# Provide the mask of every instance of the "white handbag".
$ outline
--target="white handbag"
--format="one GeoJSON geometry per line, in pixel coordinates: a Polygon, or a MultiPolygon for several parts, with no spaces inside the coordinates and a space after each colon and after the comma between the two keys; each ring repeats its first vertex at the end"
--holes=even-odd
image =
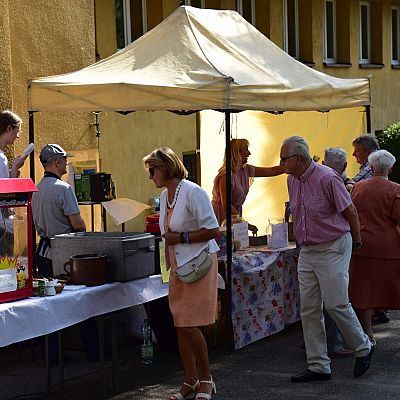
{"type": "Polygon", "coordinates": [[[186,283],[193,283],[201,278],[211,269],[212,265],[212,259],[207,248],[197,256],[188,262],[176,268],[176,274],[178,278],[182,281],[186,283]]]}

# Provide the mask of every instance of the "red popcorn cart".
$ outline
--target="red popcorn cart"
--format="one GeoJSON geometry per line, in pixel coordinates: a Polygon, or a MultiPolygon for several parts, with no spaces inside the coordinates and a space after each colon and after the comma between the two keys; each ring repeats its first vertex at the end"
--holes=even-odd
{"type": "Polygon", "coordinates": [[[25,298],[32,295],[33,248],[32,237],[33,239],[33,231],[31,203],[32,193],[38,190],[31,179],[19,178],[11,179],[0,179],[0,303],[25,298]]]}

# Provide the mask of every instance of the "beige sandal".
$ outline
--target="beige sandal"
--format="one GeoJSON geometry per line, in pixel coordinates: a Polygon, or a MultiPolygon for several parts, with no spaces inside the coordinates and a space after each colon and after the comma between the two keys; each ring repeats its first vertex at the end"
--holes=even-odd
{"type": "Polygon", "coordinates": [[[209,378],[211,379],[207,381],[205,380],[200,380],[199,382],[200,384],[203,383],[210,385],[211,385],[212,389],[211,394],[210,394],[203,392],[197,392],[195,398],[195,400],[202,399],[210,400],[212,395],[216,393],[216,387],[215,383],[212,378],[212,377],[209,378]]]}
{"type": "Polygon", "coordinates": [[[191,393],[190,391],[186,396],[184,396],[179,392],[176,394],[175,394],[168,399],[173,400],[187,400],[194,399],[195,395],[196,388],[199,384],[200,383],[198,379],[194,385],[191,385],[185,382],[183,384],[191,389],[191,393]]]}

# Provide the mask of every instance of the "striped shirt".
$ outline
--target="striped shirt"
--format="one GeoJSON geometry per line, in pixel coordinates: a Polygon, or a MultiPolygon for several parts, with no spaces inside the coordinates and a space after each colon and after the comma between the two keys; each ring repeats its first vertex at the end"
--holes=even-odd
{"type": "Polygon", "coordinates": [[[358,173],[353,179],[354,182],[356,183],[362,180],[364,180],[372,178],[373,175],[371,167],[368,161],[366,161],[361,165],[358,173]]]}
{"type": "Polygon", "coordinates": [[[350,226],[342,213],[352,202],[351,198],[344,185],[341,177],[332,169],[326,166],[311,161],[309,166],[300,178],[295,177],[291,175],[288,176],[288,187],[290,200],[290,204],[293,215],[294,227],[294,233],[297,241],[301,244],[308,245],[324,243],[335,240],[350,230],[350,226]]]}

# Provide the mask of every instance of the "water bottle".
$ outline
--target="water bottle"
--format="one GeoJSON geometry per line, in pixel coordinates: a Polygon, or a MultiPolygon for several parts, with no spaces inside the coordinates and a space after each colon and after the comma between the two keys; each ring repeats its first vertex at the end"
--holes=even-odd
{"type": "Polygon", "coordinates": [[[151,365],[153,361],[153,354],[152,333],[149,319],[145,319],[143,325],[142,332],[143,330],[143,343],[141,347],[141,360],[142,364],[147,365],[151,365]]]}

